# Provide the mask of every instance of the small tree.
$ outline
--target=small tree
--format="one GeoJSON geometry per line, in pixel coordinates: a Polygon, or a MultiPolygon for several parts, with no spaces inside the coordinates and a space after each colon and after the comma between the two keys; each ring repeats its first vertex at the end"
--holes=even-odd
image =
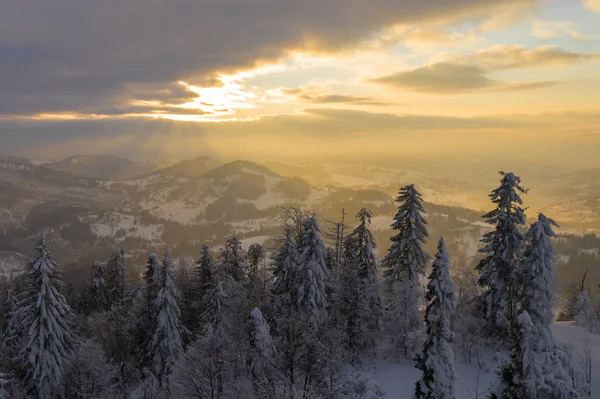
{"type": "Polygon", "coordinates": [[[80,399],[93,398],[102,398],[115,397],[117,394],[117,384],[118,376],[116,367],[108,361],[101,346],[93,340],[86,340],[81,343],[77,349],[69,358],[67,363],[62,381],[63,392],[67,398],[76,398],[80,399]]]}
{"type": "Polygon", "coordinates": [[[450,262],[443,238],[439,240],[438,249],[430,276],[426,294],[428,304],[425,316],[425,321],[427,328],[427,339],[421,354],[417,356],[416,367],[422,371],[422,377],[416,384],[415,399],[453,399],[455,375],[454,364],[454,355],[451,343],[453,336],[451,325],[452,315],[454,311],[455,301],[454,285],[450,277],[449,268],[450,262]]]}

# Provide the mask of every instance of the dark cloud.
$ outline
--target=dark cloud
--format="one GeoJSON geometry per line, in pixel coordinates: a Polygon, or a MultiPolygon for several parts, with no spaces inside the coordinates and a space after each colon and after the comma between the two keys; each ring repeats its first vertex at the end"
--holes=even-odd
{"type": "MultiPolygon", "coordinates": [[[[51,0],[26,2],[19,0],[5,0],[0,3],[0,91],[4,98],[0,106],[0,114],[19,109],[21,113],[34,112],[77,111],[83,105],[83,109],[112,107],[117,99],[132,97],[140,86],[168,87],[182,78],[200,85],[214,80],[214,72],[250,67],[263,61],[277,59],[292,49],[341,50],[351,47],[377,29],[395,23],[408,23],[466,18],[515,4],[515,0],[449,0],[442,2],[415,0],[300,0],[120,0],[96,1],[51,0]]],[[[169,99],[186,97],[186,93],[166,94],[169,99]]],[[[542,0],[518,0],[523,4],[535,4],[542,0]]]]}

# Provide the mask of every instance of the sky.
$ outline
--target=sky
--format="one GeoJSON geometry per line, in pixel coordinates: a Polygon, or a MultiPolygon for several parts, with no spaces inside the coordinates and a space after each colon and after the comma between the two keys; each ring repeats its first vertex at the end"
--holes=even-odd
{"type": "Polygon", "coordinates": [[[600,164],[600,0],[103,0],[3,0],[0,4],[0,153],[44,159],[55,159],[77,154],[114,154],[142,160],[181,159],[203,155],[229,159],[293,159],[342,156],[386,157],[418,156],[443,159],[518,159],[524,162],[587,168],[600,164]]]}

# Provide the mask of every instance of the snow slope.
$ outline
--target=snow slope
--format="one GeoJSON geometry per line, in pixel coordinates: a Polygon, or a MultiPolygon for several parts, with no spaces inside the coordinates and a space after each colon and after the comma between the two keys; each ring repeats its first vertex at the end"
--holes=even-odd
{"type": "MultiPolygon", "coordinates": [[[[372,365],[367,367],[368,373],[379,385],[385,392],[385,398],[394,399],[412,399],[414,391],[414,385],[420,376],[419,370],[415,369],[412,362],[402,361],[398,363],[384,359],[379,359],[372,365]]],[[[569,322],[558,322],[553,325],[553,333],[558,344],[569,344],[573,346],[575,364],[579,363],[581,356],[586,348],[590,350],[594,362],[593,377],[594,381],[590,398],[600,398],[600,335],[591,334],[584,328],[573,325],[569,322]]],[[[455,367],[457,372],[457,380],[455,384],[456,399],[476,399],[477,385],[477,369],[473,365],[457,363],[455,367]]],[[[493,367],[488,373],[480,372],[479,379],[479,399],[487,397],[483,393],[491,384],[497,380],[497,376],[493,367]]]]}

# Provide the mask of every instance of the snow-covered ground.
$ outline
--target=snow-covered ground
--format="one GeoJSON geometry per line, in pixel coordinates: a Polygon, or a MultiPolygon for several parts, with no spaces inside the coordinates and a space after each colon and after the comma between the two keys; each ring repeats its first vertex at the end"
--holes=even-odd
{"type": "MultiPolygon", "coordinates": [[[[396,362],[379,358],[373,365],[368,366],[368,373],[385,392],[385,398],[396,399],[412,399],[414,391],[415,382],[420,378],[420,371],[415,369],[413,363],[405,361],[396,362]]],[[[593,362],[593,384],[590,398],[600,398],[600,336],[589,333],[586,329],[574,325],[570,322],[558,322],[553,325],[553,330],[557,343],[573,345],[574,361],[576,366],[581,363],[583,354],[586,349],[591,353],[593,362]]],[[[455,385],[456,399],[481,399],[487,397],[484,393],[491,383],[497,380],[496,370],[492,369],[488,372],[478,372],[476,366],[469,364],[456,363],[457,380],[455,385]]]]}

